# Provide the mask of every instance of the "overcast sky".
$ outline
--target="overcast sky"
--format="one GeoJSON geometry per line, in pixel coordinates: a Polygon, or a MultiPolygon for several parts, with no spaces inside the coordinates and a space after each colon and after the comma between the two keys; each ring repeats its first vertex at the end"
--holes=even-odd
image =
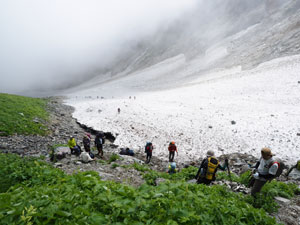
{"type": "Polygon", "coordinates": [[[166,25],[178,18],[193,8],[198,0],[79,0],[1,0],[0,5],[0,92],[19,93],[29,88],[42,87],[50,87],[60,82],[64,82],[68,79],[73,79],[106,64],[117,55],[128,42],[136,42],[141,38],[152,34],[162,25],[166,25]]]}

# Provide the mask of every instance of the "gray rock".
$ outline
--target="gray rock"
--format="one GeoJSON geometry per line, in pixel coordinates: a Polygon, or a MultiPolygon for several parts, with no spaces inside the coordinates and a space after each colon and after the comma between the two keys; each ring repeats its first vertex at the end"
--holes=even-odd
{"type": "Polygon", "coordinates": [[[195,179],[191,179],[193,180],[188,180],[187,183],[196,183],[198,181],[195,179]]]}
{"type": "Polygon", "coordinates": [[[166,181],[164,178],[157,178],[155,182],[156,184],[157,185],[158,185],[166,181]]]}
{"type": "Polygon", "coordinates": [[[291,201],[288,199],[281,197],[277,196],[276,198],[275,196],[275,200],[279,203],[282,204],[286,204],[286,205],[290,203],[291,201]]]}
{"type": "Polygon", "coordinates": [[[54,151],[54,155],[58,161],[59,160],[60,160],[66,157],[66,155],[70,153],[70,151],[69,147],[59,147],[55,149],[54,151]]]}
{"type": "Polygon", "coordinates": [[[99,176],[101,177],[101,180],[112,180],[114,177],[114,175],[107,173],[103,172],[99,172],[99,176]]]}
{"type": "Polygon", "coordinates": [[[291,173],[289,174],[289,178],[293,178],[292,179],[300,181],[300,171],[296,169],[293,169],[291,173]]]}
{"type": "Polygon", "coordinates": [[[240,174],[242,174],[251,169],[249,167],[248,165],[243,165],[240,170],[239,173],[240,174]]]}
{"type": "Polygon", "coordinates": [[[54,167],[58,168],[56,167],[60,167],[64,165],[61,163],[55,163],[54,166],[54,167]]]}

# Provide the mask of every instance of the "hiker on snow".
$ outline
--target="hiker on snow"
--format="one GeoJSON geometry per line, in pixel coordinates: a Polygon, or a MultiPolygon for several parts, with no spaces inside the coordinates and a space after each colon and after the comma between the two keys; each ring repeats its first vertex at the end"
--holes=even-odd
{"type": "Polygon", "coordinates": [[[169,162],[173,162],[174,161],[175,151],[177,152],[177,157],[178,155],[178,153],[177,148],[174,141],[170,142],[168,149],[169,153],[169,162]]]}
{"type": "Polygon", "coordinates": [[[279,168],[280,164],[273,159],[273,155],[270,149],[271,148],[262,148],[261,153],[261,157],[255,166],[255,170],[253,174],[252,183],[250,180],[250,185],[248,186],[252,186],[251,193],[252,196],[256,196],[254,195],[259,192],[266,182],[271,180],[276,177],[277,172],[279,168]]]}
{"type": "Polygon", "coordinates": [[[75,155],[79,156],[81,152],[81,150],[80,146],[76,144],[75,138],[72,136],[70,136],[70,138],[68,142],[68,145],[71,151],[71,154],[75,154],[75,155]]]}
{"type": "Polygon", "coordinates": [[[97,154],[101,157],[103,157],[103,145],[105,141],[104,135],[103,132],[100,132],[96,135],[95,140],[95,145],[97,148],[98,152],[97,154]]]}
{"type": "Polygon", "coordinates": [[[226,158],[225,163],[222,167],[220,164],[219,160],[215,157],[214,156],[214,152],[212,151],[208,151],[207,153],[207,157],[202,161],[198,171],[195,178],[196,179],[198,184],[204,184],[208,185],[213,181],[214,181],[216,177],[216,173],[218,169],[225,170],[228,166],[228,161],[226,158]]]}
{"type": "Polygon", "coordinates": [[[287,177],[288,177],[292,170],[296,168],[299,172],[300,170],[300,160],[298,160],[296,164],[297,165],[292,166],[285,175],[287,177]]]}
{"type": "Polygon", "coordinates": [[[145,146],[145,153],[147,153],[146,162],[146,163],[150,163],[151,158],[152,156],[153,146],[151,142],[147,142],[145,146]]]}

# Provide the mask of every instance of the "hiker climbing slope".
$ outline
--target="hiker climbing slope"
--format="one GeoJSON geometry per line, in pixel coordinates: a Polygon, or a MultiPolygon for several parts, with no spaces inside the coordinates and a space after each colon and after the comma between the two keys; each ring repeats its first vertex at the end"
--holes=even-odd
{"type": "Polygon", "coordinates": [[[174,161],[175,151],[177,152],[177,157],[178,155],[177,146],[176,146],[174,141],[170,142],[168,149],[169,153],[169,162],[173,162],[174,161]]]}
{"type": "Polygon", "coordinates": [[[258,162],[257,162],[255,167],[256,169],[252,176],[253,176],[253,182],[251,182],[250,186],[252,186],[251,193],[252,196],[256,196],[254,195],[259,192],[266,182],[271,180],[277,176],[279,176],[284,166],[282,162],[281,164],[273,159],[273,155],[270,148],[262,148],[261,153],[261,157],[258,162]]]}
{"type": "Polygon", "coordinates": [[[225,163],[222,167],[220,164],[219,160],[215,157],[214,156],[214,152],[212,151],[208,151],[207,153],[207,157],[202,161],[198,171],[195,177],[195,180],[196,178],[198,184],[204,184],[208,185],[213,181],[215,180],[215,176],[218,169],[220,169],[224,171],[228,165],[228,161],[226,158],[225,163]]]}

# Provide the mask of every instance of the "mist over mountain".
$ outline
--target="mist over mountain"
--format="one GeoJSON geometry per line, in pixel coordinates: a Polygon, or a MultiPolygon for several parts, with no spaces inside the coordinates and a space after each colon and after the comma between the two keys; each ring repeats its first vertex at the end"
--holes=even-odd
{"type": "MultiPolygon", "coordinates": [[[[81,4],[68,5],[68,11],[57,10],[58,5],[53,4],[43,5],[42,10],[35,4],[36,10],[29,10],[21,15],[26,19],[29,13],[35,13],[34,23],[28,22],[27,26],[19,26],[24,29],[12,29],[2,39],[13,39],[12,45],[2,41],[0,45],[2,50],[0,67],[1,77],[0,92],[9,92],[30,95],[47,95],[58,94],[63,90],[87,83],[87,86],[98,85],[108,80],[129,75],[178,56],[182,61],[181,68],[177,71],[173,69],[172,74],[164,74],[166,83],[171,85],[177,80],[197,77],[209,70],[217,68],[229,68],[240,65],[244,69],[250,69],[263,62],[283,56],[300,54],[300,41],[300,0],[254,0],[250,1],[234,0],[217,0],[203,1],[175,4],[177,8],[170,10],[171,3],[162,8],[157,4],[141,6],[145,3],[130,2],[139,5],[124,13],[120,10],[108,17],[107,23],[102,23],[105,17],[97,17],[99,13],[108,14],[105,10],[100,10],[101,5],[87,4],[85,8],[80,9],[81,4]],[[59,15],[57,21],[50,23],[53,14],[62,14],[67,18],[57,30],[55,26],[61,22],[59,15]],[[185,78],[181,78],[183,68],[187,70],[190,62],[198,68],[189,73],[184,73],[185,78]],[[119,15],[126,22],[122,23],[116,19],[119,15]],[[74,22],[75,13],[82,13],[74,22]],[[51,18],[46,20],[42,15],[44,13],[51,18]],[[36,23],[39,17],[43,18],[40,23],[36,23]],[[62,39],[57,43],[54,40],[62,39]]],[[[5,28],[5,20],[1,26],[3,31],[15,22],[18,26],[18,21],[10,21],[5,28]]],[[[117,1],[115,3],[122,7],[127,6],[117,1]]],[[[1,18],[6,19],[5,14],[1,18]]]]}

